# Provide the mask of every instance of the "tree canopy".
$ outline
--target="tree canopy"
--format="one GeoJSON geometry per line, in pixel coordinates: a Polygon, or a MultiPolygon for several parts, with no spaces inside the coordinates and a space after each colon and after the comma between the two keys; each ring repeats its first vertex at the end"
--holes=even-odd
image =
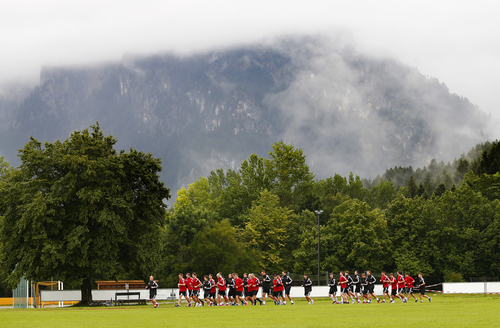
{"type": "Polygon", "coordinates": [[[161,232],[165,218],[165,200],[170,197],[169,191],[159,179],[161,161],[149,154],[134,150],[117,152],[114,148],[117,140],[111,136],[105,136],[97,123],[92,129],[72,133],[65,142],[42,143],[32,138],[20,152],[21,166],[7,175],[0,189],[1,222],[0,229],[0,253],[1,269],[11,286],[15,285],[21,277],[38,281],[54,278],[81,288],[83,303],[91,300],[91,280],[93,276],[114,279],[123,272],[132,272],[139,276],[147,276],[158,267],[160,256],[157,251],[161,241],[161,232]]]}

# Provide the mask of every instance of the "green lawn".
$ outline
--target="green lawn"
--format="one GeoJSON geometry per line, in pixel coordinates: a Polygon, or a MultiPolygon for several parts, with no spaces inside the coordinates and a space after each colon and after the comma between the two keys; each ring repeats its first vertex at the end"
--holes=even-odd
{"type": "Polygon", "coordinates": [[[415,303],[411,301],[407,303],[386,304],[332,305],[328,299],[317,299],[315,305],[309,305],[303,300],[297,300],[294,306],[276,306],[271,303],[264,306],[185,308],[174,308],[172,304],[161,304],[157,310],[149,306],[129,306],[114,308],[101,307],[97,308],[29,309],[25,310],[13,309],[0,309],[0,327],[179,327],[235,327],[262,326],[285,327],[295,326],[304,327],[329,327],[337,325],[363,327],[454,327],[487,326],[492,327],[500,325],[500,296],[441,295],[433,297],[433,302],[415,303]]]}

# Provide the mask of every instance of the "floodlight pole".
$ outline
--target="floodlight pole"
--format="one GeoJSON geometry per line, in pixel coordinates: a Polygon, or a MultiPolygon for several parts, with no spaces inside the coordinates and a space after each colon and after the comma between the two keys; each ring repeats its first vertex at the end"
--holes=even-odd
{"type": "Polygon", "coordinates": [[[318,273],[317,271],[318,277],[318,286],[320,286],[320,216],[323,212],[323,210],[316,210],[315,213],[317,214],[318,222],[318,273]]]}

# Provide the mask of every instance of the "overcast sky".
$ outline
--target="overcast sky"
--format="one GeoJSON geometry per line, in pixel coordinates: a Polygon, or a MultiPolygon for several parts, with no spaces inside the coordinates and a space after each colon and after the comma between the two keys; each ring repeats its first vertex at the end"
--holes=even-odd
{"type": "Polygon", "coordinates": [[[360,51],[378,56],[390,56],[417,68],[424,74],[438,78],[450,88],[451,92],[466,96],[483,110],[500,119],[500,106],[498,102],[500,79],[500,1],[421,0],[417,1],[362,0],[336,1],[254,0],[250,1],[196,0],[169,1],[145,0],[136,1],[74,0],[2,0],[0,7],[0,83],[16,79],[37,80],[41,66],[93,63],[97,61],[119,60],[124,53],[148,53],[162,51],[186,52],[241,43],[246,43],[284,34],[340,34],[355,44],[360,51]]]}

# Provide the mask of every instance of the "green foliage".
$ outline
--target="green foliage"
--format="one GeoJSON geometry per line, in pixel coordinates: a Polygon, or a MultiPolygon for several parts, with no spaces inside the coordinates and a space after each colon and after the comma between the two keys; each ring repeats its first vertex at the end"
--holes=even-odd
{"type": "Polygon", "coordinates": [[[74,132],[67,141],[42,144],[33,138],[20,152],[21,164],[19,168],[7,176],[0,189],[0,205],[3,218],[0,230],[2,271],[7,277],[8,282],[12,287],[23,277],[37,281],[55,279],[64,281],[70,285],[81,285],[83,302],[91,300],[90,280],[93,275],[108,279],[114,279],[124,272],[131,272],[144,278],[157,268],[160,261],[160,254],[150,251],[160,246],[161,229],[164,224],[165,208],[163,200],[170,198],[169,191],[159,180],[160,160],[134,149],[117,154],[113,147],[117,141],[111,136],[105,137],[97,124],[89,131],[74,132]]]}
{"type": "Polygon", "coordinates": [[[390,241],[387,229],[387,224],[382,212],[377,210],[373,210],[365,203],[356,199],[352,199],[343,203],[334,209],[326,226],[321,231],[321,248],[324,258],[322,261],[322,270],[336,271],[347,268],[354,269],[361,269],[370,268],[376,271],[383,268],[390,253],[390,241]]]}
{"type": "Polygon", "coordinates": [[[196,272],[213,273],[214,275],[218,272],[239,272],[246,271],[250,272],[254,271],[257,272],[259,267],[252,250],[244,249],[245,245],[239,242],[237,230],[232,226],[228,220],[224,220],[207,227],[195,235],[193,241],[189,247],[189,254],[193,254],[190,258],[189,267],[183,269],[188,270],[192,270],[196,272]]]}
{"type": "Polygon", "coordinates": [[[292,211],[285,207],[281,207],[279,203],[279,198],[265,189],[260,195],[259,199],[255,201],[251,209],[244,229],[241,234],[241,239],[245,242],[258,253],[260,267],[271,272],[280,270],[283,263],[282,253],[285,247],[285,242],[287,238],[286,231],[289,221],[289,216],[292,211]]]}
{"type": "Polygon", "coordinates": [[[462,274],[454,272],[448,272],[444,274],[444,281],[447,282],[465,282],[465,280],[462,275],[462,274]]]}
{"type": "Polygon", "coordinates": [[[486,174],[491,175],[500,172],[500,141],[492,142],[491,148],[488,150],[483,152],[480,158],[478,158],[472,166],[474,171],[477,175],[486,174]]]}

